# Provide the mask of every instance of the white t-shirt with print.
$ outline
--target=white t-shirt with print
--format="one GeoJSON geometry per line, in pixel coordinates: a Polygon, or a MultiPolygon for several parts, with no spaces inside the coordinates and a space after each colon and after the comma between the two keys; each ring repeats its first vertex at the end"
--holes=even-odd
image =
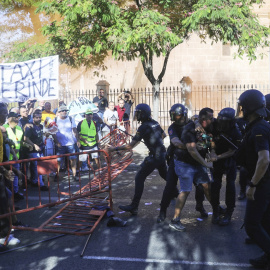
{"type": "Polygon", "coordinates": [[[74,128],[76,128],[76,126],[75,122],[73,118],[71,118],[72,121],[70,121],[70,119],[69,115],[67,118],[63,119],[62,119],[59,117],[57,117],[57,119],[56,123],[58,127],[58,131],[56,134],[57,139],[62,146],[69,146],[75,144],[77,141],[75,136],[72,130],[74,128]]]}
{"type": "MultiPolygon", "coordinates": [[[[119,119],[117,111],[112,111],[109,109],[108,109],[104,112],[103,119],[105,119],[106,118],[108,123],[111,124],[117,124],[117,120],[119,119]]],[[[108,131],[110,130],[108,126],[107,125],[101,130],[104,131],[108,131]]]]}

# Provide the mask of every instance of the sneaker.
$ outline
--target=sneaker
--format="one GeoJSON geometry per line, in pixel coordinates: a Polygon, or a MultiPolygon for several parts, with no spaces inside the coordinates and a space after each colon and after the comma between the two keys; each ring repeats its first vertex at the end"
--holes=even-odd
{"type": "MultiPolygon", "coordinates": [[[[11,234],[10,233],[8,240],[7,245],[15,245],[20,243],[20,240],[16,238],[11,234]]],[[[5,238],[0,238],[0,244],[4,245],[3,244],[5,243],[5,239],[7,238],[3,237],[5,238]]]]}
{"type": "Polygon", "coordinates": [[[14,201],[16,202],[20,200],[23,200],[24,198],[23,194],[22,194],[18,192],[16,193],[14,193],[14,201]]]}
{"type": "Polygon", "coordinates": [[[250,259],[249,261],[251,265],[255,268],[266,268],[268,264],[268,259],[266,254],[263,254],[263,255],[259,257],[254,259],[250,259]]]}
{"type": "Polygon", "coordinates": [[[166,217],[166,211],[162,211],[160,210],[159,216],[157,218],[157,223],[160,223],[165,221],[166,217]]]}
{"type": "Polygon", "coordinates": [[[219,225],[221,226],[225,226],[229,225],[229,224],[231,220],[231,214],[226,213],[223,217],[219,219],[219,225]]]}
{"type": "Polygon", "coordinates": [[[50,189],[48,187],[44,185],[45,186],[41,186],[40,189],[42,191],[48,191],[50,189]]]}
{"type": "Polygon", "coordinates": [[[212,218],[211,222],[213,223],[211,224],[219,224],[220,217],[218,213],[213,212],[212,218]]]}
{"type": "Polygon", "coordinates": [[[176,220],[172,219],[169,225],[169,227],[177,231],[185,231],[186,229],[182,224],[180,221],[181,220],[176,220]]]}
{"type": "Polygon", "coordinates": [[[130,205],[122,206],[120,204],[119,209],[120,209],[126,212],[129,212],[133,215],[137,215],[138,213],[138,207],[131,204],[130,205]]]}

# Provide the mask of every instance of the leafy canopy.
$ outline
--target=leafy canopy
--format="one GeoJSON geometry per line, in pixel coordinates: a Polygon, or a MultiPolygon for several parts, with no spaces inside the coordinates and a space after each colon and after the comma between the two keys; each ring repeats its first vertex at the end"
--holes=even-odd
{"type": "Polygon", "coordinates": [[[214,42],[222,41],[238,47],[238,54],[241,58],[244,54],[251,60],[256,59],[256,51],[257,47],[269,46],[269,28],[261,25],[257,17],[252,11],[252,4],[262,4],[261,0],[215,0],[138,0],[134,1],[122,0],[47,0],[38,5],[37,12],[43,12],[51,16],[56,14],[59,18],[43,28],[43,33],[48,39],[47,44],[41,46],[24,43],[19,45],[20,56],[17,47],[5,56],[10,60],[25,60],[29,57],[39,57],[45,54],[59,54],[61,62],[65,63],[73,67],[100,65],[110,52],[115,59],[130,60],[140,57],[148,80],[153,80],[153,56],[165,56],[163,70],[159,77],[160,82],[166,68],[166,62],[172,49],[184,41],[195,31],[204,42],[208,37],[214,42]]]}

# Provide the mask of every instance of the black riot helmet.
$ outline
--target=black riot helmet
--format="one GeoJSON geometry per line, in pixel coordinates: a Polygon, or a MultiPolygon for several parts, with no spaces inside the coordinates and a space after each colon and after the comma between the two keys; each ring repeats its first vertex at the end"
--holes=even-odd
{"type": "Polygon", "coordinates": [[[217,121],[217,129],[221,132],[225,132],[223,133],[229,132],[234,125],[235,123],[235,110],[232,108],[227,107],[227,108],[222,109],[218,114],[217,121]]]}
{"type": "Polygon", "coordinates": [[[177,103],[172,106],[169,112],[171,120],[172,121],[179,125],[185,125],[187,121],[187,110],[183,104],[177,103]],[[178,115],[182,116],[181,118],[176,120],[175,116],[176,116],[178,115]]]}
{"type": "Polygon", "coordinates": [[[137,105],[134,111],[134,118],[133,116],[134,121],[142,122],[147,120],[151,118],[151,109],[149,105],[147,104],[142,103],[137,105]]]}
{"type": "Polygon", "coordinates": [[[255,113],[260,116],[265,117],[267,116],[266,111],[266,100],[263,94],[259,91],[255,89],[251,89],[244,92],[240,95],[238,102],[238,112],[243,112],[243,114],[244,118],[253,113],[255,113]]]}

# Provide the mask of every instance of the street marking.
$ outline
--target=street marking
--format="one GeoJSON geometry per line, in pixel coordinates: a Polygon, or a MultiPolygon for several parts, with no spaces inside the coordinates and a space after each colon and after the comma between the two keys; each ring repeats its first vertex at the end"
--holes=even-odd
{"type": "Polygon", "coordinates": [[[155,259],[131,258],[115,257],[95,256],[84,256],[83,259],[94,260],[116,261],[131,262],[135,262],[154,263],[175,264],[190,265],[196,265],[215,266],[234,267],[245,267],[250,268],[250,264],[241,263],[237,263],[209,262],[192,261],[178,260],[155,259]]]}

